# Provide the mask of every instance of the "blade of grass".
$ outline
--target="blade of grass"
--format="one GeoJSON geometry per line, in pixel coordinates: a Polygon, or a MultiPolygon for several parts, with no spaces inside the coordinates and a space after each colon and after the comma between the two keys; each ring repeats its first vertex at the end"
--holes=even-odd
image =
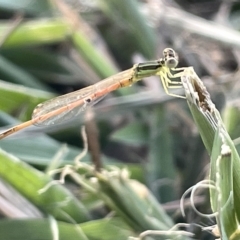
{"type": "Polygon", "coordinates": [[[21,161],[17,158],[2,150],[0,150],[0,175],[2,178],[13,186],[28,199],[34,204],[45,212],[52,215],[57,219],[64,221],[71,222],[73,221],[78,222],[83,222],[89,219],[89,215],[84,207],[67,189],[60,185],[54,185],[50,187],[43,193],[39,195],[38,191],[43,188],[53,180],[50,177],[38,171],[27,164],[21,161]]]}
{"type": "Polygon", "coordinates": [[[212,207],[214,211],[219,211],[218,228],[221,229],[223,239],[228,239],[237,230],[236,217],[239,221],[240,205],[239,207],[240,197],[240,179],[239,175],[240,167],[240,159],[235,147],[224,126],[219,113],[212,102],[210,96],[205,87],[192,68],[187,68],[181,79],[186,95],[189,107],[191,111],[209,155],[211,156],[211,180],[217,185],[217,194],[213,191],[210,197],[212,197],[211,201],[212,207]]]}
{"type": "MultiPolygon", "coordinates": [[[[23,46],[29,46],[45,44],[49,44],[62,41],[66,39],[69,34],[69,26],[60,19],[48,19],[42,20],[32,20],[25,23],[20,24],[18,28],[11,34],[1,47],[3,48],[7,48],[23,46]]],[[[8,23],[0,23],[0,40],[4,35],[8,28],[12,26],[8,23]]]]}
{"type": "Polygon", "coordinates": [[[124,0],[120,1],[116,0],[100,0],[100,6],[105,13],[118,25],[124,27],[124,30],[128,31],[129,35],[129,45],[134,44],[132,45],[138,46],[139,51],[143,53],[147,58],[151,59],[154,55],[156,48],[156,39],[153,31],[147,23],[147,21],[143,15],[139,11],[139,6],[137,1],[133,0],[124,0]]]}
{"type": "Polygon", "coordinates": [[[40,0],[42,1],[34,0],[30,0],[32,1],[26,0],[17,1],[11,0],[0,0],[0,7],[1,11],[7,11],[18,12],[20,9],[20,11],[25,13],[26,14],[36,15],[47,16],[51,11],[51,1],[47,0],[40,0]]]}

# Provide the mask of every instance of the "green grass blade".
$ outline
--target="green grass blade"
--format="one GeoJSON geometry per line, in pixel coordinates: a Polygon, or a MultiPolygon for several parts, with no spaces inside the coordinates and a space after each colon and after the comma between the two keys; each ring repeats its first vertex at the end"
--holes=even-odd
{"type": "MultiPolygon", "coordinates": [[[[24,46],[30,46],[44,44],[48,44],[63,41],[69,34],[69,26],[61,20],[57,19],[46,19],[44,20],[34,20],[23,23],[9,36],[1,47],[6,48],[24,46]]],[[[0,23],[0,39],[2,39],[11,26],[11,24],[7,23],[0,23]]]]}
{"type": "Polygon", "coordinates": [[[34,0],[29,1],[27,0],[16,1],[12,0],[0,0],[0,7],[1,11],[7,11],[18,12],[20,9],[20,11],[25,13],[26,14],[36,15],[45,16],[51,12],[51,2],[48,0],[40,0],[42,1],[34,0]]]}
{"type": "Polygon", "coordinates": [[[38,191],[43,188],[53,180],[49,176],[38,171],[27,164],[21,161],[17,158],[9,154],[2,150],[0,150],[0,176],[14,187],[28,199],[34,204],[41,209],[46,213],[53,215],[57,219],[67,221],[83,222],[89,219],[88,213],[82,204],[66,189],[62,186],[58,184],[52,186],[43,193],[39,195],[38,191]]]}
{"type": "Polygon", "coordinates": [[[88,240],[88,239],[81,229],[78,225],[61,222],[56,222],[55,220],[43,219],[21,219],[19,220],[4,220],[0,221],[0,225],[1,239],[8,240],[14,240],[25,239],[29,240],[46,239],[52,239],[56,238],[60,240],[74,240],[79,239],[88,240]]]}
{"type": "Polygon", "coordinates": [[[85,59],[95,70],[101,78],[105,78],[110,76],[116,73],[116,68],[113,66],[107,61],[104,58],[96,49],[85,35],[79,31],[76,31],[76,32],[72,34],[72,40],[75,47],[78,51],[85,59]]]}
{"type": "Polygon", "coordinates": [[[30,87],[43,90],[47,90],[48,88],[36,78],[22,69],[18,66],[12,63],[4,57],[0,55],[0,78],[3,79],[7,80],[10,82],[17,83],[30,87]]]}
{"type": "Polygon", "coordinates": [[[190,109],[206,148],[211,157],[210,172],[210,179],[216,184],[216,190],[211,190],[211,202],[213,210],[219,212],[218,223],[218,227],[220,230],[222,235],[222,239],[230,239],[230,237],[237,229],[238,224],[235,219],[240,219],[240,177],[239,173],[240,169],[240,159],[236,149],[232,141],[225,128],[219,113],[212,102],[210,96],[205,87],[192,68],[190,68],[185,70],[185,74],[183,74],[182,80],[188,103],[190,109]]]}
{"type": "Polygon", "coordinates": [[[147,58],[151,59],[154,55],[156,48],[156,39],[153,31],[147,23],[147,21],[143,15],[139,11],[139,3],[135,0],[124,0],[120,1],[116,0],[99,0],[100,4],[104,12],[110,16],[110,17],[117,25],[124,26],[124,29],[128,32],[129,36],[129,42],[134,45],[138,47],[139,51],[143,53],[147,58]]]}
{"type": "Polygon", "coordinates": [[[149,161],[147,165],[147,176],[146,176],[148,184],[156,197],[162,203],[173,201],[176,193],[171,183],[162,186],[156,187],[156,182],[160,182],[158,180],[164,179],[172,183],[176,177],[174,168],[173,155],[172,142],[171,135],[169,129],[169,122],[167,112],[167,108],[158,106],[151,119],[149,119],[150,137],[148,141],[149,147],[149,161]]]}

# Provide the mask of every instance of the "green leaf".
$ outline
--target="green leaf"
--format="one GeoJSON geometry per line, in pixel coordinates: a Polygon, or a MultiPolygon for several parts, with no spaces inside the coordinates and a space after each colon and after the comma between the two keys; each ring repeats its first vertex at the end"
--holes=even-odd
{"type": "MultiPolygon", "coordinates": [[[[47,19],[43,20],[37,20],[29,21],[20,25],[13,33],[9,36],[1,47],[3,48],[7,48],[23,46],[30,46],[44,44],[48,44],[63,41],[67,37],[69,33],[69,29],[68,25],[61,20],[57,19],[47,19]]],[[[11,26],[11,23],[0,23],[0,39],[3,38],[11,26]]]]}
{"type": "MultiPolygon", "coordinates": [[[[26,71],[30,73],[37,78],[45,82],[55,83],[67,85],[74,84],[79,84],[79,79],[82,79],[86,81],[89,80],[80,67],[75,63],[68,58],[61,54],[57,54],[53,52],[48,52],[41,49],[41,51],[38,49],[16,48],[14,49],[2,49],[1,51],[2,55],[12,62],[26,71]]],[[[18,81],[18,79],[15,80],[18,81]]]]}
{"type": "Polygon", "coordinates": [[[45,16],[50,12],[51,8],[51,4],[49,0],[40,0],[42,1],[36,0],[30,0],[32,1],[24,0],[19,1],[7,0],[0,0],[0,8],[2,12],[2,10],[16,12],[20,10],[25,13],[30,14],[45,16]]]}
{"type": "Polygon", "coordinates": [[[70,222],[74,221],[78,222],[83,222],[89,219],[88,213],[83,205],[65,188],[61,185],[53,185],[41,194],[38,191],[42,189],[52,182],[52,179],[47,175],[33,168],[29,165],[21,161],[17,158],[2,150],[0,150],[0,176],[14,187],[23,195],[39,208],[48,214],[53,215],[56,219],[65,221],[70,222]]]}
{"type": "Polygon", "coordinates": [[[210,191],[211,195],[211,204],[214,211],[218,211],[220,217],[217,217],[218,223],[218,227],[222,235],[221,239],[230,239],[230,237],[237,229],[237,224],[236,219],[240,220],[240,174],[239,176],[240,168],[240,159],[236,149],[226,129],[218,111],[212,102],[210,96],[205,87],[192,68],[185,70],[183,77],[182,78],[183,86],[185,91],[189,106],[204,143],[207,150],[211,156],[211,163],[210,178],[216,186],[216,189],[210,191]]]}
{"type": "Polygon", "coordinates": [[[222,134],[223,130],[220,126],[216,133],[213,149],[211,157],[210,179],[217,184],[215,189],[210,188],[211,198],[211,204],[214,212],[218,212],[217,220],[220,227],[221,235],[223,239],[230,239],[230,237],[237,229],[237,225],[235,208],[233,192],[234,192],[233,185],[233,160],[231,150],[229,146],[225,144],[226,140],[222,134]]]}
{"type": "MultiPolygon", "coordinates": [[[[30,164],[41,166],[48,166],[49,162],[61,148],[62,144],[55,140],[45,135],[46,136],[33,136],[30,138],[15,138],[17,139],[8,138],[1,140],[0,145],[2,149],[26,162],[30,164]]],[[[65,165],[73,162],[73,160],[82,150],[76,147],[67,146],[67,153],[63,159],[65,165]]],[[[85,157],[84,160],[86,161],[90,157],[85,157]]]]}
{"type": "Polygon", "coordinates": [[[233,139],[239,137],[240,135],[240,123],[239,125],[240,117],[240,112],[238,107],[234,106],[226,106],[222,114],[223,118],[223,121],[227,130],[229,134],[233,139]]]}
{"type": "Polygon", "coordinates": [[[167,108],[160,106],[156,109],[153,115],[149,120],[150,135],[150,139],[148,140],[149,150],[149,161],[146,167],[147,168],[147,172],[146,176],[148,185],[153,192],[156,197],[163,203],[169,202],[175,200],[175,191],[172,186],[167,184],[158,188],[156,186],[156,182],[160,179],[167,179],[170,181],[176,178],[175,174],[173,158],[172,142],[171,135],[169,131],[169,122],[167,114],[167,108]]]}
{"type": "Polygon", "coordinates": [[[41,239],[44,240],[48,240],[56,238],[60,240],[74,240],[78,239],[89,240],[82,231],[81,228],[74,224],[70,224],[61,222],[55,222],[55,220],[45,219],[21,219],[19,220],[0,220],[0,226],[1,238],[5,240],[17,240],[21,239],[32,240],[37,240],[41,239]]]}
{"type": "Polygon", "coordinates": [[[156,44],[156,39],[154,35],[153,29],[147,24],[147,21],[143,15],[139,11],[139,6],[137,0],[120,0],[122,1],[114,0],[100,0],[100,6],[106,14],[108,14],[111,19],[119,26],[129,33],[128,41],[127,41],[129,45],[133,45],[139,49],[139,51],[143,53],[147,58],[151,58],[154,56],[156,44]]]}
{"type": "Polygon", "coordinates": [[[135,146],[139,146],[147,143],[147,136],[148,134],[146,126],[143,124],[139,122],[133,122],[135,123],[131,123],[124,127],[114,132],[111,136],[111,138],[112,140],[135,146]]]}
{"type": "Polygon", "coordinates": [[[48,88],[37,79],[33,76],[25,71],[2,56],[0,54],[0,78],[6,80],[10,82],[17,83],[30,87],[40,89],[45,90],[48,88]]]}
{"type": "Polygon", "coordinates": [[[54,97],[54,95],[48,92],[38,90],[31,88],[30,88],[15,84],[7,83],[3,81],[0,81],[0,110],[1,110],[7,113],[11,114],[14,112],[21,112],[18,110],[22,109],[25,114],[24,113],[24,118],[22,118],[23,121],[28,120],[31,118],[32,112],[38,103],[40,103],[50,98],[54,97]]]}
{"type": "Polygon", "coordinates": [[[124,240],[128,239],[129,236],[134,236],[135,234],[132,230],[131,231],[129,227],[126,223],[125,224],[121,218],[108,218],[106,219],[91,221],[84,223],[80,224],[80,226],[89,239],[96,239],[113,240],[111,239],[118,240],[124,240]]]}
{"type": "Polygon", "coordinates": [[[127,175],[126,170],[115,169],[114,171],[105,171],[100,174],[97,174],[101,195],[102,198],[109,207],[115,211],[132,227],[136,230],[141,231],[150,229],[155,230],[167,230],[171,228],[173,224],[170,217],[166,214],[163,208],[158,204],[156,199],[152,195],[150,191],[143,185],[136,181],[128,179],[127,175]],[[146,212],[148,213],[148,217],[145,216],[146,212]]]}
{"type": "Polygon", "coordinates": [[[72,40],[75,47],[80,54],[92,67],[102,79],[110,76],[116,73],[116,69],[115,66],[108,61],[107,58],[103,58],[103,57],[92,44],[88,38],[82,32],[78,31],[79,32],[74,32],[72,35],[72,40]]]}
{"type": "Polygon", "coordinates": [[[100,239],[109,240],[126,240],[129,236],[133,236],[136,234],[130,230],[128,226],[119,218],[114,218],[91,221],[81,224],[73,224],[58,222],[53,219],[49,218],[50,219],[30,219],[8,220],[0,220],[0,226],[1,238],[5,240],[17,240],[22,239],[33,240],[37,240],[41,239],[44,240],[56,238],[59,236],[59,240],[74,240],[78,239],[85,240],[89,239],[90,240],[100,239]]]}

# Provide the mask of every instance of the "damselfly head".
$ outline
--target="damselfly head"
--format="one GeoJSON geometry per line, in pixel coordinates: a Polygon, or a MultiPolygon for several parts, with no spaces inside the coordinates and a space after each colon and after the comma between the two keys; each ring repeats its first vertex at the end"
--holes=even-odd
{"type": "Polygon", "coordinates": [[[169,68],[175,68],[178,64],[178,56],[173,49],[169,48],[165,48],[167,49],[164,49],[163,54],[164,56],[165,66],[169,68]]]}

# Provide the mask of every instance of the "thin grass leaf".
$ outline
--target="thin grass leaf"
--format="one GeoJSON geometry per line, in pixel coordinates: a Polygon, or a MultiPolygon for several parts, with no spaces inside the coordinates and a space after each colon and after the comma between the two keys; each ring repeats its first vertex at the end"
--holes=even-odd
{"type": "Polygon", "coordinates": [[[22,69],[18,66],[12,63],[4,57],[2,56],[0,56],[0,78],[3,79],[4,79],[10,82],[17,83],[30,87],[43,90],[47,90],[49,88],[46,86],[33,76],[22,69]]]}
{"type": "MultiPolygon", "coordinates": [[[[11,154],[30,164],[39,166],[44,167],[48,166],[50,160],[53,159],[54,155],[58,152],[62,145],[61,143],[47,136],[34,136],[34,134],[31,138],[27,138],[5,139],[1,141],[1,148],[10,154],[11,154]]],[[[68,164],[72,163],[74,159],[82,150],[76,147],[68,146],[68,152],[63,159],[62,165],[68,164]]],[[[83,161],[89,161],[89,156],[85,156],[83,161]]]]}
{"type": "Polygon", "coordinates": [[[33,109],[35,108],[37,104],[42,102],[55,96],[51,93],[31,88],[25,87],[21,85],[13,84],[2,81],[0,81],[0,110],[1,110],[7,113],[11,114],[16,111],[20,113],[21,113],[20,109],[22,109],[25,114],[24,113],[24,118],[21,119],[24,120],[29,120],[31,117],[33,109]]]}
{"type": "Polygon", "coordinates": [[[107,50],[104,44],[101,44],[100,38],[96,32],[93,28],[89,26],[89,24],[82,19],[77,12],[62,1],[53,1],[53,2],[62,14],[64,20],[68,23],[72,33],[71,38],[74,45],[77,50],[86,62],[90,64],[90,65],[101,78],[105,78],[116,73],[117,70],[114,63],[111,60],[110,55],[107,50]]]}
{"type": "Polygon", "coordinates": [[[57,219],[64,221],[71,222],[73,221],[78,222],[83,222],[89,219],[89,215],[84,206],[66,189],[60,185],[54,185],[50,187],[44,192],[41,194],[37,193],[53,180],[50,177],[38,171],[27,164],[21,161],[17,158],[2,150],[0,150],[0,176],[6,181],[16,188],[23,195],[38,207],[44,211],[45,213],[53,215],[57,219]]]}
{"type": "MultiPolygon", "coordinates": [[[[23,23],[9,36],[1,47],[4,48],[9,48],[23,46],[31,46],[45,44],[49,44],[59,42],[65,40],[69,33],[69,26],[61,20],[57,19],[43,19],[45,20],[39,19],[41,20],[34,20],[23,23]]],[[[12,25],[8,23],[0,23],[0,39],[4,38],[4,35],[12,25]]]]}
{"type": "Polygon", "coordinates": [[[167,24],[170,27],[178,28],[181,31],[187,31],[190,33],[199,35],[201,37],[205,37],[207,42],[207,39],[214,40],[221,44],[227,45],[232,47],[234,46],[238,48],[240,47],[240,33],[232,28],[222,24],[217,23],[213,21],[207,20],[198,16],[192,14],[182,10],[170,7],[164,8],[163,16],[167,24]]]}
{"type": "Polygon", "coordinates": [[[0,226],[1,238],[5,240],[14,240],[25,239],[29,240],[46,239],[51,239],[56,238],[60,240],[74,240],[79,239],[88,240],[88,239],[82,230],[78,225],[74,224],[59,222],[52,223],[49,219],[22,219],[18,220],[0,220],[0,226]]]}
{"type": "Polygon", "coordinates": [[[85,36],[80,32],[74,32],[72,36],[72,40],[74,45],[78,51],[95,70],[101,78],[105,78],[112,75],[116,73],[116,69],[107,61],[102,56],[85,36]]]}
{"type": "MultiPolygon", "coordinates": [[[[166,213],[161,206],[144,185],[128,178],[128,174],[126,170],[122,170],[115,168],[109,171],[104,170],[100,172],[95,172],[91,166],[79,163],[78,168],[86,170],[86,176],[94,174],[97,181],[94,182],[86,178],[75,173],[71,174],[72,178],[78,183],[82,185],[85,189],[99,196],[109,208],[113,210],[132,228],[136,231],[141,232],[146,230],[165,231],[169,231],[167,235],[175,239],[170,230],[174,225],[173,221],[166,213]]],[[[181,239],[189,239],[183,236],[177,236],[181,239]]],[[[165,239],[163,232],[161,239],[165,239]]]]}
{"type": "MultiPolygon", "coordinates": [[[[54,53],[50,51],[46,51],[42,49],[41,50],[35,49],[29,48],[31,49],[23,48],[16,48],[14,49],[4,49],[1,51],[2,55],[15,64],[20,67],[27,72],[28,72],[45,83],[54,83],[65,85],[67,86],[80,83],[79,79],[84,80],[82,81],[88,82],[89,80],[88,76],[84,73],[80,66],[79,66],[68,58],[62,54],[54,53]]],[[[15,79],[18,81],[18,78],[15,79]]]]}
{"type": "Polygon", "coordinates": [[[154,113],[151,119],[149,119],[150,137],[148,141],[149,147],[149,162],[147,166],[146,166],[148,174],[146,176],[148,184],[154,194],[161,203],[171,202],[175,197],[175,192],[172,183],[176,176],[175,175],[173,159],[173,154],[171,136],[168,127],[169,120],[167,118],[167,108],[159,106],[154,113]],[[161,180],[165,181],[168,183],[161,185],[161,180]]]}
{"type": "Polygon", "coordinates": [[[45,16],[49,15],[51,12],[51,2],[48,0],[40,0],[42,1],[34,0],[30,0],[32,1],[26,0],[17,1],[7,0],[0,0],[0,7],[1,11],[7,11],[18,12],[20,9],[20,11],[25,13],[26,14],[36,15],[45,16]]]}
{"type": "Polygon", "coordinates": [[[143,15],[139,11],[139,6],[137,1],[133,0],[124,0],[120,1],[116,0],[99,0],[100,6],[105,13],[108,14],[113,21],[129,33],[129,37],[128,42],[138,47],[139,51],[143,53],[147,58],[151,59],[154,55],[156,48],[156,39],[153,31],[147,23],[147,21],[143,15]]]}
{"type": "Polygon", "coordinates": [[[185,70],[185,74],[183,74],[182,80],[189,106],[197,125],[206,148],[211,156],[211,171],[210,178],[216,185],[216,192],[211,191],[211,202],[213,210],[219,212],[218,223],[218,227],[220,230],[222,235],[222,239],[230,239],[230,236],[237,231],[238,224],[236,221],[237,218],[239,222],[240,205],[239,207],[240,197],[240,179],[239,175],[240,167],[240,159],[235,147],[224,126],[219,113],[212,102],[210,96],[205,87],[192,68],[190,68],[185,70]]]}
{"type": "Polygon", "coordinates": [[[116,218],[108,218],[99,220],[91,221],[84,223],[80,224],[80,226],[89,239],[97,239],[100,237],[105,240],[113,240],[111,239],[120,240],[124,240],[128,238],[130,236],[134,236],[135,234],[129,227],[128,225],[124,223],[122,219],[120,218],[114,217],[116,218]]]}
{"type": "Polygon", "coordinates": [[[139,122],[133,122],[135,123],[131,123],[124,127],[116,131],[111,135],[111,139],[115,141],[121,142],[125,144],[128,144],[134,146],[140,146],[147,143],[147,130],[145,125],[139,122]]]}

